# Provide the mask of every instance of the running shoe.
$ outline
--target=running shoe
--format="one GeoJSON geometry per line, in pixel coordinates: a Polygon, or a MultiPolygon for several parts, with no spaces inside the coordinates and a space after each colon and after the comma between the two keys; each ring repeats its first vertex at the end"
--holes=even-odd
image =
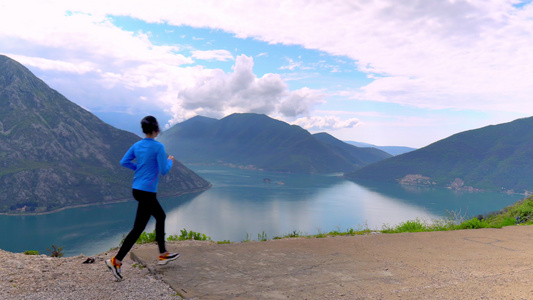
{"type": "Polygon", "coordinates": [[[160,265],[164,265],[171,261],[178,259],[180,256],[180,254],[178,253],[168,253],[159,256],[159,260],[158,264],[160,265]]]}
{"type": "Polygon", "coordinates": [[[109,259],[105,261],[105,262],[108,267],[112,272],[115,277],[116,277],[118,281],[121,281],[123,278],[121,274],[121,264],[116,263],[116,258],[114,257],[111,259],[109,259]]]}

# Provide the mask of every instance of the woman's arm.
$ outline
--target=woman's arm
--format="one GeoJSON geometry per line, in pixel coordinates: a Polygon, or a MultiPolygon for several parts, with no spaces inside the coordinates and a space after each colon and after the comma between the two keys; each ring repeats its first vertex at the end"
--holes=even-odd
{"type": "Polygon", "coordinates": [[[166,175],[170,170],[173,164],[174,160],[172,156],[168,156],[168,159],[167,157],[165,149],[163,145],[162,146],[158,152],[157,159],[159,169],[162,175],[166,175]]]}
{"type": "Polygon", "coordinates": [[[127,168],[131,169],[135,171],[137,169],[137,165],[136,164],[132,162],[135,158],[135,155],[133,149],[133,145],[126,153],[122,159],[120,163],[123,166],[127,168]]]}

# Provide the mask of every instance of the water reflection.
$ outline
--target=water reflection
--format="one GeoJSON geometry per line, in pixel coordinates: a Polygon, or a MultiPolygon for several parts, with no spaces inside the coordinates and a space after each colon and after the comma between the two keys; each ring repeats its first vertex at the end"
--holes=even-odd
{"type": "MultiPolygon", "coordinates": [[[[518,200],[523,196],[491,193],[454,192],[446,189],[410,187],[372,182],[351,182],[335,176],[284,174],[214,167],[192,167],[190,167],[213,184],[211,189],[199,194],[160,199],[161,204],[167,213],[166,226],[167,235],[179,234],[182,228],[206,234],[216,240],[242,241],[248,238],[256,240],[259,234],[266,233],[268,238],[285,235],[294,231],[309,234],[339,230],[371,228],[380,230],[383,224],[395,225],[401,222],[417,218],[428,220],[444,216],[448,210],[466,212],[470,215],[496,211],[518,200]],[[265,182],[265,178],[270,179],[270,183],[265,182]]],[[[81,253],[88,255],[104,252],[116,246],[133,225],[137,203],[133,200],[122,203],[71,209],[52,214],[32,216],[0,216],[0,248],[8,251],[21,252],[28,250],[37,250],[43,253],[53,244],[64,247],[65,255],[77,255],[81,253]]],[[[154,230],[154,220],[147,225],[147,231],[154,230]]]]}
{"type": "Polygon", "coordinates": [[[204,173],[201,168],[195,171],[213,183],[213,188],[197,196],[194,201],[173,210],[167,214],[167,231],[177,235],[182,228],[205,233],[216,240],[242,241],[248,238],[257,239],[257,235],[264,232],[269,237],[280,236],[296,231],[306,234],[314,234],[334,230],[361,229],[365,228],[378,229],[385,223],[393,224],[417,217],[431,219],[436,216],[414,205],[408,204],[338,177],[313,175],[294,175],[263,173],[239,170],[233,175],[239,178],[238,188],[230,184],[218,184],[228,179],[217,176],[227,176],[227,172],[214,172],[210,170],[204,173]],[[282,181],[285,185],[265,184],[261,176],[275,177],[271,181],[282,181]]]}
{"type": "MultiPolygon", "coordinates": [[[[132,227],[134,220],[137,206],[137,202],[133,198],[129,201],[120,203],[68,209],[57,213],[38,215],[16,216],[0,215],[0,249],[15,252],[22,252],[28,250],[36,250],[43,254],[48,254],[47,249],[54,245],[64,248],[63,253],[67,256],[83,254],[89,255],[100,253],[118,245],[122,238],[132,227]]],[[[171,200],[174,207],[192,200],[194,195],[171,200]]]]}
{"type": "Polygon", "coordinates": [[[416,206],[424,209],[433,214],[444,216],[451,212],[459,213],[466,217],[470,217],[481,214],[485,215],[492,212],[497,211],[525,197],[517,194],[510,195],[502,193],[488,192],[477,192],[450,190],[445,188],[412,186],[405,186],[397,184],[391,184],[372,181],[357,181],[357,184],[378,192],[387,197],[396,199],[403,203],[416,206]]]}

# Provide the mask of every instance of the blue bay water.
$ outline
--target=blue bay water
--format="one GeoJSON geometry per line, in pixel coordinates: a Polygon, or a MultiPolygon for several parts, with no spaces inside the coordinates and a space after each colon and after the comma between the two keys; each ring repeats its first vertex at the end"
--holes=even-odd
{"type": "MultiPolygon", "coordinates": [[[[417,218],[424,220],[440,219],[452,211],[467,217],[497,211],[521,199],[522,195],[481,192],[461,192],[437,188],[405,187],[395,184],[386,184],[373,182],[357,183],[334,176],[272,173],[212,166],[189,166],[195,171],[214,185],[211,189],[202,193],[159,199],[167,214],[166,225],[166,235],[180,234],[181,228],[203,233],[218,241],[227,240],[238,242],[248,239],[257,240],[259,234],[266,234],[269,239],[296,231],[306,235],[335,230],[360,229],[381,229],[384,224],[394,225],[417,218]],[[270,183],[265,183],[264,178],[270,178],[270,183]]],[[[127,202],[70,209],[51,214],[22,216],[0,216],[0,248],[14,252],[36,250],[46,254],[51,245],[62,246],[66,256],[82,254],[92,255],[106,251],[118,245],[124,235],[128,233],[133,224],[137,204],[133,199],[127,202]]],[[[155,225],[153,218],[145,231],[152,231],[155,225]]]]}

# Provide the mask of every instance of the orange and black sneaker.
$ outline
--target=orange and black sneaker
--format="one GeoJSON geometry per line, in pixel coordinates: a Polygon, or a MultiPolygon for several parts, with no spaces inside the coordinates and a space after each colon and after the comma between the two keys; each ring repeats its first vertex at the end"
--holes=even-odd
{"type": "Polygon", "coordinates": [[[118,281],[121,281],[123,278],[121,274],[121,265],[123,264],[118,264],[115,257],[112,258],[105,261],[105,262],[108,267],[112,272],[115,277],[116,277],[118,281]]]}
{"type": "Polygon", "coordinates": [[[180,256],[180,254],[178,253],[165,253],[167,254],[163,254],[159,255],[159,260],[158,264],[160,265],[164,265],[171,261],[178,259],[180,256]]]}

